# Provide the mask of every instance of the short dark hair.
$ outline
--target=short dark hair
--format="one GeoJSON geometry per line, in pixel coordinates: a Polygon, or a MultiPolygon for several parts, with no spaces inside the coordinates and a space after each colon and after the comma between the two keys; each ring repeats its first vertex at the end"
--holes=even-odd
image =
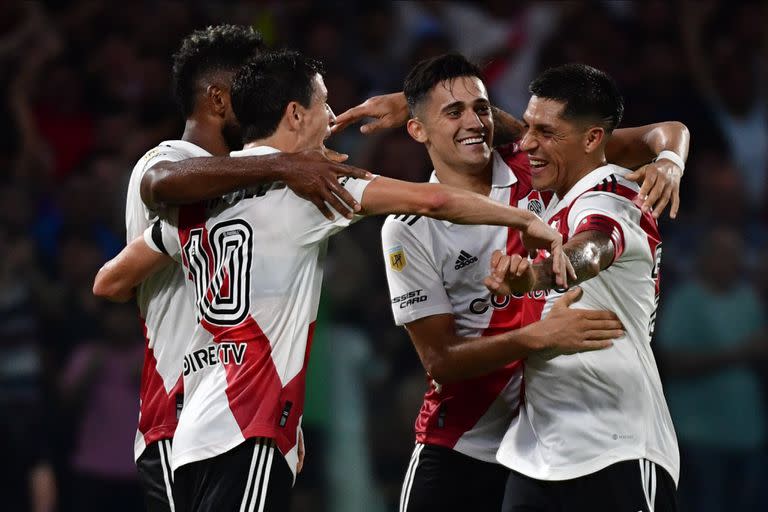
{"type": "Polygon", "coordinates": [[[430,91],[438,84],[447,80],[468,76],[483,79],[482,73],[479,67],[468,60],[463,55],[456,53],[448,53],[442,55],[422,60],[413,67],[406,77],[403,88],[411,116],[415,116],[415,109],[427,96],[430,91]]]}
{"type": "Polygon", "coordinates": [[[247,60],[260,52],[265,47],[261,34],[251,27],[232,25],[217,25],[198,30],[189,35],[183,40],[180,49],[173,55],[173,81],[174,95],[180,109],[185,118],[190,116],[194,112],[196,95],[201,80],[221,71],[234,72],[242,66],[247,60]]]}
{"type": "Polygon", "coordinates": [[[610,134],[620,124],[624,109],[623,99],[616,83],[607,73],[587,65],[578,63],[572,63],[548,69],[538,76],[529,86],[530,93],[538,97],[559,101],[566,104],[562,114],[563,119],[586,121],[599,123],[610,134]]]}
{"type": "Polygon", "coordinates": [[[231,96],[234,112],[241,125],[244,143],[272,135],[278,127],[287,106],[291,101],[295,101],[307,108],[311,105],[313,90],[313,80],[316,74],[323,74],[323,67],[320,62],[295,51],[283,50],[263,53],[251,60],[237,72],[233,79],[231,96]]]}

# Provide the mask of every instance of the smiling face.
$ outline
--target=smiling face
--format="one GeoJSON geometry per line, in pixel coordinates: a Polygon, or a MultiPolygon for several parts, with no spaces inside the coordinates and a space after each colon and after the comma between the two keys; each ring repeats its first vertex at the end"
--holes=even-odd
{"type": "Polygon", "coordinates": [[[562,118],[565,103],[559,101],[532,96],[523,117],[526,127],[526,132],[520,143],[520,148],[528,154],[531,168],[533,187],[538,190],[554,190],[561,199],[573,185],[587,173],[601,164],[598,151],[603,139],[604,128],[588,126],[562,118]]]}
{"type": "Polygon", "coordinates": [[[425,101],[418,107],[415,118],[409,121],[408,129],[413,138],[426,145],[435,168],[445,167],[456,170],[481,171],[490,162],[494,127],[490,104],[485,86],[477,76],[463,76],[441,82],[430,91],[425,101]]]}
{"type": "Polygon", "coordinates": [[[321,75],[316,73],[312,81],[312,87],[313,91],[309,107],[298,106],[302,111],[303,125],[300,135],[302,149],[312,149],[319,148],[325,139],[329,137],[331,133],[331,127],[335,121],[335,116],[327,103],[328,96],[328,92],[321,75]]]}

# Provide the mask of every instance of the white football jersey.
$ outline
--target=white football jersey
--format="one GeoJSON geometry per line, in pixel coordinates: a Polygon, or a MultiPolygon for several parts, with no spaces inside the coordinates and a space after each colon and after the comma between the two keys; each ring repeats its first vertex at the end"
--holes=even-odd
{"type": "MultiPolygon", "coordinates": [[[[543,293],[537,294],[542,298],[537,309],[534,301],[526,302],[520,297],[492,297],[482,282],[488,274],[493,250],[505,250],[509,254],[527,254],[517,230],[499,226],[461,225],[419,216],[396,215],[388,217],[382,229],[382,241],[393,312],[397,324],[402,325],[431,315],[450,314],[454,316],[458,335],[469,337],[492,335],[521,327],[539,318],[543,304],[543,293]]],[[[518,360],[488,375],[447,384],[435,383],[428,374],[429,387],[415,425],[417,442],[443,446],[480,460],[494,463],[499,444],[520,403],[522,371],[518,360]]],[[[540,193],[532,190],[529,162],[526,155],[509,146],[493,153],[493,169],[491,199],[541,214],[545,208],[540,193]]],[[[439,181],[433,172],[430,182],[439,181]]]]}
{"type": "MultiPolygon", "coordinates": [[[[504,438],[497,459],[506,466],[535,479],[546,480],[564,480],[588,475],[620,461],[645,458],[663,467],[677,483],[679,472],[679,456],[677,442],[650,344],[657,307],[661,242],[656,223],[650,213],[643,214],[637,201],[638,186],[624,178],[628,170],[607,164],[583,177],[560,201],[555,197],[545,214],[547,221],[567,239],[582,231],[597,230],[609,234],[616,248],[615,261],[596,277],[581,284],[584,296],[572,307],[616,312],[627,332],[608,349],[547,359],[533,355],[526,360],[524,369],[525,403],[504,438]]],[[[547,314],[561,293],[549,292],[543,316],[547,314]]]]}
{"type": "MultiPolygon", "coordinates": [[[[172,438],[177,424],[177,409],[183,404],[181,376],[184,347],[190,338],[194,327],[193,304],[185,290],[183,273],[176,266],[163,269],[140,284],[136,293],[145,340],[145,356],[141,379],[140,398],[140,416],[134,448],[134,455],[137,460],[147,445],[159,440],[172,438]]],[[[142,235],[145,230],[157,220],[157,212],[150,211],[140,197],[140,183],[146,171],[157,163],[164,161],[179,161],[194,157],[212,156],[208,152],[193,144],[182,140],[171,140],[163,142],[146,153],[133,168],[128,187],[126,206],[126,225],[127,243],[142,235]]]]}
{"type": "MultiPolygon", "coordinates": [[[[183,267],[187,277],[188,295],[194,297],[197,321],[183,358],[185,400],[173,442],[172,468],[220,455],[252,437],[272,437],[294,473],[297,461],[297,438],[303,412],[306,370],[319,301],[328,238],[353,222],[337,214],[335,221],[328,221],[312,203],[300,198],[282,184],[275,184],[270,187],[239,192],[194,206],[179,208],[177,219],[159,222],[145,231],[145,240],[150,246],[175,258],[183,267]]],[[[340,182],[359,201],[369,181],[346,178],[340,182]]],[[[233,157],[275,153],[274,148],[259,147],[231,153],[233,157]]]]}

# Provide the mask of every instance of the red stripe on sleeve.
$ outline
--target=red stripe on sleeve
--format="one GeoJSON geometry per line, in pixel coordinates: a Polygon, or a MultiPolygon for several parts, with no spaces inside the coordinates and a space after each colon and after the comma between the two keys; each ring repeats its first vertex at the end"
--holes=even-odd
{"type": "Polygon", "coordinates": [[[624,238],[623,231],[619,223],[608,216],[596,214],[592,214],[584,218],[575,229],[575,234],[586,231],[598,231],[609,236],[614,246],[614,256],[612,262],[619,258],[623,252],[624,248],[624,238]]]}

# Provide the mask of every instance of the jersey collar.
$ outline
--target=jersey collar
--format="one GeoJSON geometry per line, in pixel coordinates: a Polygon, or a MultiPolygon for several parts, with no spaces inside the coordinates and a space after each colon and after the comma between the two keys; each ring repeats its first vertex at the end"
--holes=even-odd
{"type": "Polygon", "coordinates": [[[630,171],[623,168],[612,164],[608,164],[595,169],[580,179],[561,199],[555,194],[545,214],[545,218],[549,218],[564,207],[570,204],[578,197],[592,188],[604,179],[613,174],[624,175],[630,171]]]}
{"type": "MultiPolygon", "coordinates": [[[[503,158],[495,149],[492,153],[492,188],[505,188],[514,185],[518,180],[515,174],[509,166],[505,163],[503,158]]],[[[436,175],[436,171],[433,171],[430,177],[429,183],[440,183],[436,175]]]]}
{"type": "Polygon", "coordinates": [[[282,152],[275,148],[268,146],[257,146],[250,148],[231,152],[230,156],[234,157],[255,156],[271,154],[282,152]]]}

